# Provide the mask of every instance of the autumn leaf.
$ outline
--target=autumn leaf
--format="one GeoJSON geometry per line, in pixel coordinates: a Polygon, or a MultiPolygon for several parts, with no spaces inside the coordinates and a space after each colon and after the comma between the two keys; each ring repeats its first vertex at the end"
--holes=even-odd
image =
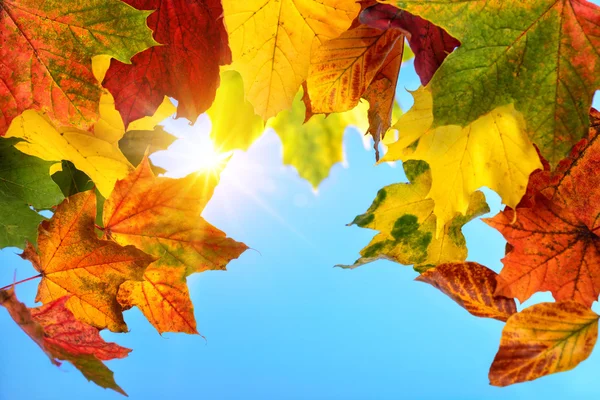
{"type": "Polygon", "coordinates": [[[32,109],[46,114],[52,123],[58,126],[71,126],[88,131],[98,117],[98,103],[103,90],[93,77],[91,60],[94,55],[106,54],[128,64],[132,55],[157,44],[152,38],[150,29],[146,25],[146,18],[151,12],[137,10],[117,0],[91,0],[87,1],[59,0],[44,1],[34,0],[5,0],[0,3],[0,59],[4,61],[0,75],[0,136],[5,134],[13,120],[25,110],[32,109]]]}
{"type": "Polygon", "coordinates": [[[543,156],[554,166],[567,153],[575,142],[585,136],[589,123],[587,116],[596,90],[600,88],[600,56],[597,51],[600,46],[600,7],[583,0],[498,1],[488,0],[477,0],[466,2],[455,0],[428,1],[418,0],[386,0],[385,3],[393,4],[436,24],[461,41],[461,46],[449,56],[431,82],[435,126],[454,125],[466,126],[499,107],[514,103],[516,110],[524,115],[532,141],[538,145],[543,156]]]}
{"type": "Polygon", "coordinates": [[[483,265],[473,262],[463,262],[461,263],[448,263],[439,265],[422,273],[415,280],[427,283],[437,288],[473,315],[480,317],[493,318],[505,322],[512,314],[516,313],[516,305],[513,299],[494,295],[496,284],[496,273],[483,265]]]}
{"type": "Polygon", "coordinates": [[[0,304],[6,308],[13,319],[23,330],[47,355],[52,363],[57,366],[62,365],[58,360],[70,361],[89,380],[102,387],[112,389],[126,396],[126,393],[114,382],[113,373],[101,362],[108,360],[126,357],[131,350],[112,343],[105,342],[99,334],[98,330],[75,319],[74,315],[65,305],[68,300],[67,295],[40,307],[29,309],[17,299],[13,289],[0,291],[0,304]]]}
{"type": "Polygon", "coordinates": [[[50,220],[42,222],[39,228],[37,250],[29,243],[21,258],[28,259],[43,276],[38,288],[36,300],[45,304],[63,296],[72,295],[66,304],[78,320],[99,328],[106,328],[116,332],[123,332],[127,330],[122,314],[121,307],[116,300],[117,290],[122,283],[130,279],[141,279],[146,267],[155,259],[132,246],[123,247],[114,242],[98,239],[94,229],[96,212],[96,198],[94,190],[71,196],[58,206],[50,220]]]}
{"type": "Polygon", "coordinates": [[[489,374],[490,383],[495,386],[505,386],[520,382],[530,381],[546,375],[573,369],[581,362],[588,358],[594,348],[598,334],[598,315],[583,305],[570,301],[537,304],[527,308],[509,318],[503,330],[499,349],[492,364],[489,374]]]}
{"type": "Polygon", "coordinates": [[[68,197],[81,192],[94,189],[94,183],[86,174],[79,170],[69,161],[63,161],[60,166],[60,170],[57,166],[53,168],[57,171],[52,174],[52,178],[54,181],[60,188],[64,196],[68,197]]]}
{"type": "Polygon", "coordinates": [[[148,17],[148,25],[154,30],[154,39],[163,45],[151,48],[133,57],[130,65],[114,60],[104,79],[103,84],[115,98],[117,108],[121,114],[126,127],[134,120],[154,114],[166,95],[179,101],[177,116],[187,118],[194,123],[198,116],[209,108],[214,98],[219,82],[219,66],[231,63],[231,57],[227,36],[222,18],[223,9],[219,0],[190,1],[180,0],[124,0],[124,2],[138,9],[157,10],[148,17]]]}
{"type": "Polygon", "coordinates": [[[356,22],[351,28],[336,38],[326,42],[312,53],[307,81],[308,92],[311,100],[313,113],[327,113],[348,111],[357,106],[359,102],[386,62],[388,57],[394,52],[396,46],[403,47],[404,36],[402,31],[395,29],[382,31],[356,22]]]}
{"type": "Polygon", "coordinates": [[[90,177],[104,196],[108,196],[114,186],[117,179],[125,176],[133,167],[122,153],[110,132],[98,128],[93,132],[85,131],[72,128],[59,128],[52,124],[50,120],[32,110],[28,110],[14,120],[6,136],[24,139],[15,146],[24,153],[49,161],[54,161],[59,163],[63,160],[70,161],[80,170],[90,177]]]}
{"type": "Polygon", "coordinates": [[[216,149],[222,153],[237,149],[245,151],[264,132],[264,122],[262,118],[255,114],[253,106],[246,100],[243,81],[241,76],[237,71],[229,70],[222,73],[221,82],[216,94],[215,100],[207,112],[212,125],[210,136],[216,149]]]}
{"type": "MultiPolygon", "coordinates": [[[[125,133],[122,139],[119,140],[119,148],[131,164],[138,165],[142,160],[145,154],[150,155],[158,151],[166,150],[177,138],[164,130],[163,126],[158,126],[151,130],[131,130],[125,133]]],[[[152,170],[155,174],[166,173],[165,169],[156,166],[149,160],[152,170]]]]}
{"type": "Polygon", "coordinates": [[[466,215],[458,215],[444,226],[440,236],[436,238],[436,218],[433,213],[434,201],[426,197],[432,184],[432,179],[429,167],[423,161],[406,161],[403,166],[410,183],[400,183],[387,186],[380,190],[372,204],[365,214],[357,216],[352,223],[360,227],[378,230],[379,232],[361,252],[361,257],[351,266],[338,265],[344,268],[354,268],[381,259],[387,259],[406,265],[412,265],[420,272],[440,264],[465,261],[467,254],[466,242],[461,231],[463,225],[475,218],[489,211],[484,195],[479,191],[472,194],[466,215]]]}
{"type": "Polygon", "coordinates": [[[374,28],[383,29],[397,28],[403,31],[406,35],[415,58],[414,66],[423,86],[427,85],[448,54],[461,44],[460,42],[451,36],[447,32],[428,21],[392,6],[381,4],[377,4],[362,11],[360,15],[360,22],[374,28]]]}
{"type": "Polygon", "coordinates": [[[357,126],[359,131],[363,132],[367,129],[366,112],[366,106],[364,102],[352,110],[342,113],[334,113],[327,116],[320,114],[313,114],[305,124],[306,106],[302,100],[303,96],[302,89],[296,96],[291,110],[285,110],[269,121],[267,126],[273,128],[280,138],[283,145],[283,164],[295,166],[300,176],[310,182],[315,189],[327,177],[332,166],[337,163],[343,161],[343,149],[342,144],[345,128],[350,125],[357,126]]]}
{"type": "Polygon", "coordinates": [[[223,0],[224,18],[233,57],[232,69],[239,71],[244,82],[245,92],[249,102],[254,105],[255,112],[266,120],[279,112],[290,108],[297,91],[308,75],[311,53],[328,40],[337,37],[349,28],[360,7],[354,0],[250,0],[246,1],[232,0],[223,0]]]}
{"type": "Polygon", "coordinates": [[[62,201],[63,197],[59,188],[52,180],[49,175],[51,163],[23,154],[14,147],[19,141],[15,139],[0,138],[0,248],[11,247],[24,248],[26,241],[36,241],[38,224],[45,219],[32,208],[39,210],[48,209],[62,201]]]}
{"type": "Polygon", "coordinates": [[[120,287],[118,300],[125,309],[137,305],[159,332],[172,331],[176,332],[197,333],[193,309],[186,283],[186,277],[193,273],[209,270],[223,270],[230,260],[237,258],[248,247],[227,237],[224,233],[200,218],[200,213],[210,198],[218,181],[218,176],[208,173],[203,174],[195,173],[180,179],[155,177],[146,157],[136,170],[122,180],[118,181],[112,194],[105,202],[103,215],[105,236],[122,245],[133,245],[156,258],[146,271],[143,278],[132,278],[120,287]]]}
{"type": "Polygon", "coordinates": [[[413,93],[415,104],[406,114],[402,115],[394,127],[399,133],[399,140],[389,146],[389,151],[381,161],[409,160],[413,159],[426,161],[430,165],[433,182],[428,197],[435,202],[434,214],[438,217],[438,231],[458,213],[464,214],[468,207],[471,194],[481,187],[485,186],[497,192],[501,197],[504,204],[513,207],[518,204],[526,190],[529,176],[532,172],[542,166],[534,146],[529,141],[522,116],[516,111],[512,105],[500,107],[485,115],[464,128],[457,125],[433,127],[432,97],[428,87],[422,87],[413,93]]]}
{"type": "Polygon", "coordinates": [[[485,222],[500,231],[513,248],[503,260],[504,266],[498,278],[497,294],[509,297],[517,297],[522,303],[536,292],[550,290],[557,301],[564,300],[575,300],[590,307],[600,293],[600,238],[582,222],[577,217],[571,209],[560,207],[543,197],[538,195],[535,202],[535,208],[518,208],[516,219],[512,209],[508,208],[485,222]]]}

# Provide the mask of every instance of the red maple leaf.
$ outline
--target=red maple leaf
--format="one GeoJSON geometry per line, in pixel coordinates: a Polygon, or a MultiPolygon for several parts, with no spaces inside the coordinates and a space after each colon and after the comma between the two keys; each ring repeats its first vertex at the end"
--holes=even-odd
{"type": "Polygon", "coordinates": [[[163,45],[154,47],[133,57],[131,66],[113,60],[104,80],[103,84],[115,98],[115,104],[121,115],[126,127],[132,121],[145,116],[153,115],[165,96],[174,97],[178,102],[178,117],[185,117],[194,123],[198,116],[210,107],[220,82],[219,75],[219,66],[229,64],[231,60],[231,53],[228,44],[228,38],[222,18],[223,9],[219,0],[192,1],[182,0],[123,0],[128,4],[139,9],[157,10],[148,17],[148,25],[154,30],[154,39],[163,45]]]}

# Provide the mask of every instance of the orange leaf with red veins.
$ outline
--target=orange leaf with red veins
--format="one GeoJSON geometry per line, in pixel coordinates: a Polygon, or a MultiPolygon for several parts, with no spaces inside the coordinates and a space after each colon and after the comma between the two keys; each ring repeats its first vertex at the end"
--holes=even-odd
{"type": "Polygon", "coordinates": [[[137,10],[117,0],[88,0],[84,1],[66,0],[2,0],[0,4],[0,57],[2,67],[0,71],[0,137],[5,134],[12,120],[25,110],[32,109],[43,112],[58,126],[72,126],[87,131],[97,119],[100,96],[103,90],[92,74],[92,57],[98,55],[108,55],[126,63],[137,53],[156,44],[146,23],[146,18],[150,12],[137,10]]]}
{"type": "Polygon", "coordinates": [[[575,300],[589,307],[597,299],[600,292],[600,237],[580,220],[572,208],[562,208],[539,194],[535,200],[535,208],[518,208],[516,218],[512,209],[508,208],[490,219],[483,220],[501,232],[513,249],[503,259],[504,267],[498,277],[496,294],[516,298],[523,302],[536,292],[550,290],[557,301],[564,300],[575,300]]]}
{"type": "Polygon", "coordinates": [[[595,345],[598,334],[598,315],[583,305],[570,301],[565,302],[537,304],[511,316],[508,320],[503,330],[499,348],[489,372],[490,383],[495,386],[505,386],[520,382],[530,381],[546,375],[571,370],[590,355],[595,345]]]}
{"type": "Polygon", "coordinates": [[[200,218],[200,213],[210,198],[219,178],[210,172],[203,174],[196,173],[180,179],[155,177],[146,157],[136,169],[123,180],[117,182],[114,190],[105,203],[103,214],[105,235],[123,245],[134,245],[158,259],[149,266],[143,279],[133,279],[120,287],[119,302],[125,307],[138,306],[159,332],[170,331],[196,333],[196,327],[192,306],[186,286],[186,277],[193,273],[208,270],[223,270],[229,261],[238,257],[248,247],[227,237],[224,233],[200,218]]]}
{"type": "Polygon", "coordinates": [[[395,28],[406,32],[410,47],[415,55],[414,66],[423,86],[427,85],[448,54],[460,45],[459,41],[450,35],[443,29],[413,14],[390,5],[378,4],[361,11],[360,18],[361,22],[374,28],[383,29],[395,28]]]}
{"type": "Polygon", "coordinates": [[[39,285],[36,300],[45,304],[66,295],[72,295],[66,304],[78,320],[99,328],[106,328],[116,332],[122,332],[128,330],[122,315],[122,309],[116,298],[119,286],[128,279],[141,279],[146,268],[155,258],[132,246],[124,247],[111,241],[99,240],[95,232],[96,202],[95,191],[91,190],[69,197],[58,206],[50,220],[42,222],[38,230],[38,251],[29,243],[21,257],[32,262],[33,266],[41,273],[42,279],[39,285]]]}
{"type": "Polygon", "coordinates": [[[442,264],[426,271],[414,280],[427,283],[437,288],[473,315],[480,317],[492,318],[505,321],[516,312],[515,300],[500,296],[494,296],[497,274],[489,268],[474,262],[465,262],[461,263],[454,263],[442,264]]]}
{"type": "Polygon", "coordinates": [[[108,343],[103,340],[96,328],[78,321],[66,306],[68,296],[62,297],[40,307],[29,309],[17,299],[13,289],[0,291],[0,304],[6,308],[13,319],[33,341],[37,343],[50,359],[54,365],[61,366],[59,360],[70,361],[89,380],[102,387],[112,389],[122,394],[127,395],[114,381],[113,373],[100,361],[126,357],[131,350],[120,346],[114,343],[108,343]]]}
{"type": "Polygon", "coordinates": [[[123,0],[136,9],[157,10],[148,17],[148,24],[154,31],[154,37],[162,46],[153,47],[133,57],[131,66],[113,60],[103,83],[115,98],[115,103],[127,128],[130,122],[145,116],[153,115],[165,96],[174,97],[178,102],[178,117],[185,117],[194,123],[199,114],[207,110],[213,102],[219,82],[219,66],[231,63],[231,54],[228,44],[228,40],[222,17],[223,11],[220,0],[191,1],[187,0],[123,0]]]}
{"type": "Polygon", "coordinates": [[[508,209],[487,222],[501,231],[513,249],[504,260],[505,266],[498,277],[498,293],[525,300],[537,291],[551,290],[557,300],[576,300],[588,306],[596,300],[600,291],[600,261],[598,257],[600,239],[597,235],[599,225],[600,207],[596,199],[600,198],[600,144],[598,133],[600,122],[600,113],[592,108],[590,117],[592,122],[588,137],[575,145],[569,157],[561,161],[555,171],[550,171],[549,164],[545,162],[543,171],[535,171],[530,178],[527,193],[517,207],[516,223],[512,224],[513,211],[508,209]]]}

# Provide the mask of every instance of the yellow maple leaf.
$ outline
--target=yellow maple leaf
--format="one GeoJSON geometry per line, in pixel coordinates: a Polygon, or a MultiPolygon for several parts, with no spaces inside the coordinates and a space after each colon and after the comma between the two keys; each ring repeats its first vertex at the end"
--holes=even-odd
{"type": "Polygon", "coordinates": [[[212,124],[210,136],[216,149],[220,152],[227,152],[237,149],[245,151],[263,133],[264,125],[262,118],[255,114],[253,106],[245,98],[243,82],[240,74],[236,71],[224,71],[221,75],[221,83],[218,89],[213,103],[207,112],[212,124]]]}
{"type": "Polygon", "coordinates": [[[311,53],[327,40],[337,37],[349,28],[360,9],[360,5],[353,0],[223,0],[225,24],[227,28],[233,58],[232,69],[239,71],[244,81],[245,91],[257,114],[266,119],[275,115],[280,111],[289,108],[299,87],[308,75],[311,53]]]}
{"type": "Polygon", "coordinates": [[[273,128],[281,139],[283,146],[283,162],[296,168],[300,176],[310,182],[315,189],[327,176],[332,166],[337,163],[343,161],[344,156],[342,143],[345,130],[349,125],[356,126],[361,132],[365,132],[369,125],[367,118],[368,102],[362,101],[352,110],[341,113],[333,113],[326,116],[322,114],[313,114],[305,124],[306,106],[302,100],[303,90],[301,89],[294,100],[291,110],[282,111],[274,118],[268,121],[268,126],[273,128]]]}
{"type": "MultiPolygon", "coordinates": [[[[27,110],[14,120],[8,130],[6,137],[16,137],[24,140],[15,146],[25,154],[35,156],[44,160],[57,162],[50,170],[51,174],[61,170],[61,161],[66,160],[72,162],[76,168],[88,175],[105,198],[109,195],[118,179],[122,179],[134,168],[119,148],[119,141],[125,133],[124,125],[120,116],[114,105],[114,99],[107,91],[101,97],[99,106],[100,118],[94,126],[93,132],[67,127],[57,127],[51,123],[49,119],[33,110],[27,110]]],[[[129,130],[152,129],[158,123],[174,113],[175,109],[169,99],[167,97],[154,116],[143,118],[130,124],[129,130]]],[[[108,67],[109,57],[95,57],[93,63],[95,76],[100,79],[108,67]]]]}
{"type": "Polygon", "coordinates": [[[501,106],[465,127],[454,125],[433,127],[432,96],[429,87],[421,88],[412,94],[416,103],[407,113],[401,116],[394,127],[399,133],[399,140],[389,146],[389,151],[381,161],[412,160],[424,160],[430,165],[432,174],[432,187],[427,197],[435,202],[434,213],[437,217],[436,231],[439,236],[446,223],[454,218],[457,213],[466,214],[471,194],[481,187],[485,186],[497,192],[501,197],[504,204],[514,208],[525,193],[530,173],[542,166],[536,151],[527,135],[524,120],[520,113],[515,110],[513,105],[501,106]]]}

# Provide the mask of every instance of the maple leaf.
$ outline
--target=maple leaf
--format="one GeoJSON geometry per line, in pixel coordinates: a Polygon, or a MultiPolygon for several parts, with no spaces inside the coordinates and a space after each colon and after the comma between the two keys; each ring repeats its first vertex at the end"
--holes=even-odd
{"type": "Polygon", "coordinates": [[[23,330],[46,354],[54,365],[61,366],[59,360],[70,361],[89,380],[102,387],[112,389],[126,396],[126,393],[114,382],[113,373],[101,361],[126,357],[131,350],[120,346],[114,343],[108,343],[103,340],[96,328],[76,320],[73,314],[66,306],[68,296],[61,297],[49,303],[37,308],[27,308],[23,303],[19,302],[12,288],[0,291],[0,304],[6,308],[12,318],[23,330]]]}
{"type": "Polygon", "coordinates": [[[21,257],[29,260],[42,276],[36,299],[44,304],[66,295],[72,295],[66,304],[79,320],[99,328],[106,328],[116,332],[124,332],[127,328],[123,319],[121,308],[116,299],[118,287],[127,279],[142,279],[144,270],[155,259],[132,246],[123,247],[114,242],[98,239],[94,229],[94,224],[96,213],[96,198],[94,190],[77,194],[68,198],[57,207],[51,220],[42,222],[39,228],[37,251],[30,242],[21,257]]]}
{"type": "MultiPolygon", "coordinates": [[[[81,192],[94,189],[94,183],[86,174],[79,170],[69,161],[63,161],[60,165],[60,169],[57,167],[53,167],[54,171],[52,175],[52,179],[60,188],[65,198],[81,192]]],[[[35,243],[35,240],[31,241],[35,243]]]]}
{"type": "Polygon", "coordinates": [[[119,301],[126,309],[137,305],[159,332],[173,331],[178,332],[197,333],[193,310],[186,284],[186,276],[196,272],[224,269],[229,261],[238,257],[248,247],[227,237],[224,233],[202,219],[200,213],[210,198],[219,178],[211,173],[201,174],[192,174],[180,179],[155,177],[145,156],[138,168],[124,179],[117,182],[114,190],[105,202],[103,216],[105,235],[123,245],[133,245],[158,259],[148,267],[142,279],[133,278],[123,284],[119,290],[119,301]]]}
{"type": "MultiPolygon", "coordinates": [[[[122,139],[119,140],[119,148],[125,156],[132,164],[137,165],[141,162],[145,155],[150,155],[158,151],[166,150],[177,138],[164,130],[163,126],[158,126],[151,130],[130,130],[125,133],[122,139]]],[[[166,173],[165,169],[156,166],[149,160],[152,170],[155,174],[166,173]]]]}
{"type": "Polygon", "coordinates": [[[523,113],[532,139],[553,166],[567,153],[575,142],[585,135],[588,127],[587,115],[595,92],[600,86],[600,56],[597,51],[600,46],[600,7],[583,0],[496,1],[492,0],[476,0],[467,2],[456,0],[427,1],[421,0],[387,0],[382,2],[393,4],[436,24],[461,41],[461,46],[449,56],[430,83],[434,99],[433,110],[436,126],[457,124],[465,126],[500,106],[514,103],[517,110],[523,113]]]}
{"type": "Polygon", "coordinates": [[[496,273],[483,265],[473,262],[463,262],[461,263],[449,263],[439,265],[422,273],[415,280],[427,283],[437,288],[473,315],[480,317],[493,318],[505,322],[512,314],[516,313],[516,305],[513,299],[494,295],[496,284],[496,273]]]}
{"type": "MultiPolygon", "coordinates": [[[[93,132],[81,130],[69,127],[57,127],[47,118],[32,110],[26,111],[15,120],[6,134],[7,137],[25,139],[16,145],[19,150],[27,154],[35,156],[44,160],[58,162],[51,171],[52,174],[61,170],[61,161],[69,161],[79,170],[88,176],[94,182],[101,194],[105,197],[109,195],[117,179],[123,178],[134,168],[119,148],[120,140],[124,138],[125,128],[119,113],[115,108],[111,94],[106,93],[100,99],[99,108],[100,118],[94,126],[93,132]]],[[[168,99],[165,99],[153,117],[146,117],[130,124],[132,129],[141,130],[155,130],[155,125],[173,113],[174,108],[168,99]]],[[[110,57],[95,57],[93,64],[95,76],[100,80],[109,65],[110,57]]],[[[144,152],[148,145],[142,145],[144,152]]]]}
{"type": "Polygon", "coordinates": [[[598,315],[583,305],[570,301],[565,302],[536,304],[510,317],[503,330],[499,349],[492,364],[489,374],[490,383],[495,386],[505,386],[520,382],[530,381],[546,375],[573,369],[590,355],[595,345],[598,334],[598,315]]]}
{"type": "Polygon", "coordinates": [[[442,228],[443,234],[436,238],[436,218],[433,213],[434,201],[426,197],[432,184],[432,178],[428,165],[421,161],[406,161],[403,166],[410,183],[400,183],[387,186],[380,190],[372,204],[365,214],[357,216],[352,223],[360,227],[379,230],[379,232],[361,252],[361,257],[351,266],[338,265],[344,268],[354,268],[381,259],[387,259],[406,265],[412,265],[420,272],[440,264],[465,261],[467,255],[466,243],[461,231],[463,225],[475,218],[489,211],[484,195],[480,192],[476,192],[471,195],[470,204],[466,214],[456,216],[442,228]]]}
{"type": "Polygon", "coordinates": [[[126,128],[131,121],[154,114],[165,96],[174,97],[178,102],[178,117],[184,117],[194,122],[199,115],[208,109],[214,98],[219,82],[219,66],[231,63],[231,57],[227,36],[222,18],[223,11],[219,0],[190,1],[182,0],[124,0],[124,2],[138,9],[157,10],[148,17],[148,25],[154,30],[154,39],[163,45],[151,48],[133,57],[130,66],[114,60],[102,84],[115,96],[116,108],[121,112],[126,128]]]}
{"type": "Polygon", "coordinates": [[[51,163],[23,154],[13,146],[20,142],[15,139],[0,138],[0,195],[2,199],[0,203],[0,248],[11,246],[15,247],[24,248],[26,241],[35,241],[37,237],[37,227],[44,218],[30,207],[38,210],[50,208],[62,201],[63,197],[59,188],[52,180],[48,174],[51,163]]]}
{"type": "Polygon", "coordinates": [[[434,214],[438,217],[438,231],[458,213],[465,213],[468,207],[470,195],[480,187],[485,186],[497,192],[501,197],[504,204],[513,207],[518,204],[526,190],[529,174],[542,166],[536,151],[527,136],[523,119],[512,105],[500,107],[485,115],[464,128],[457,125],[433,127],[432,100],[431,93],[427,87],[422,87],[413,93],[415,105],[398,120],[394,127],[398,130],[400,139],[389,147],[388,152],[381,161],[409,160],[414,159],[426,161],[430,165],[433,182],[428,197],[435,202],[434,214]]]}
{"type": "Polygon", "coordinates": [[[245,151],[264,132],[264,122],[262,118],[254,113],[254,107],[246,99],[244,92],[244,86],[241,75],[236,71],[231,70],[222,72],[221,79],[221,84],[217,90],[215,100],[207,112],[212,125],[210,136],[216,149],[222,153],[237,149],[245,151]]]}
{"type": "Polygon", "coordinates": [[[486,222],[500,231],[513,248],[503,260],[505,266],[498,277],[498,293],[525,300],[537,291],[550,290],[557,300],[574,300],[589,306],[597,299],[600,292],[600,239],[597,235],[599,210],[597,202],[600,181],[598,173],[600,146],[598,131],[600,124],[600,113],[592,108],[591,114],[592,124],[587,138],[580,141],[573,149],[569,157],[561,161],[554,172],[544,170],[532,175],[527,196],[517,208],[517,218],[515,224],[510,218],[514,218],[514,210],[507,209],[486,222]]]}
{"type": "Polygon", "coordinates": [[[335,113],[327,115],[319,114],[312,115],[308,121],[304,123],[306,112],[306,107],[303,101],[303,90],[300,90],[294,100],[291,110],[282,111],[274,118],[268,121],[267,126],[273,128],[281,139],[283,146],[283,164],[295,166],[300,176],[309,181],[315,189],[329,174],[330,170],[334,164],[343,161],[343,151],[342,144],[345,128],[350,125],[357,126],[358,130],[364,132],[367,126],[366,115],[366,103],[361,103],[353,110],[342,113],[335,113]]]}
{"type": "Polygon", "coordinates": [[[461,44],[441,28],[436,26],[430,22],[410,13],[385,4],[377,4],[363,10],[360,15],[360,22],[374,28],[383,29],[397,28],[405,33],[415,58],[414,65],[416,71],[420,78],[422,85],[427,85],[448,54],[461,44]]]}
{"type": "Polygon", "coordinates": [[[298,89],[308,76],[311,53],[328,40],[338,36],[348,29],[361,7],[353,0],[298,0],[294,1],[258,0],[241,1],[237,0],[223,0],[223,6],[225,23],[233,56],[232,69],[239,71],[243,78],[246,96],[258,115],[266,119],[291,106],[298,89]]]}
{"type": "Polygon", "coordinates": [[[541,196],[537,196],[535,208],[530,209],[524,208],[518,210],[516,222],[513,209],[508,208],[491,219],[483,220],[500,231],[513,248],[503,260],[504,266],[498,278],[497,294],[509,297],[516,297],[522,302],[538,291],[550,290],[556,300],[575,300],[589,306],[597,299],[600,292],[600,238],[576,217],[572,210],[560,207],[541,196]]]}
{"type": "Polygon", "coordinates": [[[70,0],[5,0],[0,3],[0,59],[4,61],[0,75],[0,136],[4,135],[13,119],[27,109],[33,109],[45,113],[53,123],[59,126],[71,125],[84,130],[89,129],[97,118],[101,87],[95,80],[92,71],[91,58],[95,55],[106,54],[128,64],[133,55],[157,43],[152,39],[151,31],[146,25],[146,18],[151,12],[136,10],[116,0],[91,0],[83,2],[70,0]]]}
{"type": "Polygon", "coordinates": [[[355,22],[351,28],[343,33],[337,38],[327,41],[312,54],[310,62],[309,74],[306,81],[313,113],[327,113],[347,111],[357,106],[359,102],[386,62],[390,54],[394,54],[396,46],[400,47],[399,59],[401,60],[404,37],[402,31],[394,29],[384,31],[361,24],[355,22]]]}

